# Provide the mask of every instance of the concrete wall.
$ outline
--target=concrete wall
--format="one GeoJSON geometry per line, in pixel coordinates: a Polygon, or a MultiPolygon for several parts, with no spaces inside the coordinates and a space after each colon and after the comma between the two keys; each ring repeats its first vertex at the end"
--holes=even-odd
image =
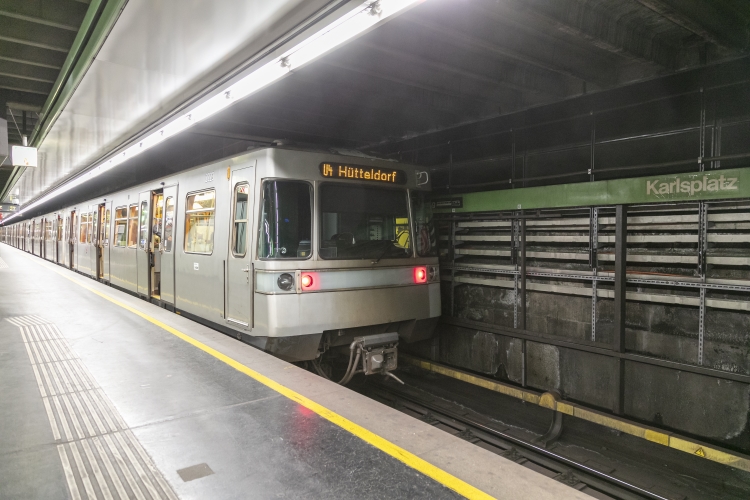
{"type": "MultiPolygon", "coordinates": [[[[625,414],[629,417],[678,431],[750,449],[748,414],[750,410],[750,385],[641,363],[626,362],[625,385],[625,414]]],[[[564,398],[607,410],[613,408],[615,393],[616,360],[606,356],[529,341],[527,345],[527,384],[536,390],[559,390],[564,398]]],[[[515,383],[521,383],[521,340],[484,331],[441,324],[436,341],[414,346],[411,351],[440,362],[515,383]]],[[[660,358],[689,363],[697,363],[698,308],[647,303],[627,302],[626,346],[628,350],[660,358]]],[[[529,292],[527,298],[527,329],[570,339],[590,340],[591,331],[591,300],[585,297],[529,292]]],[[[720,369],[744,373],[750,372],[750,313],[709,310],[706,320],[705,365],[720,369]]],[[[474,285],[460,285],[455,288],[455,316],[505,327],[513,327],[513,290],[474,285]]],[[[613,300],[599,300],[597,312],[597,341],[611,342],[613,300]]]]}

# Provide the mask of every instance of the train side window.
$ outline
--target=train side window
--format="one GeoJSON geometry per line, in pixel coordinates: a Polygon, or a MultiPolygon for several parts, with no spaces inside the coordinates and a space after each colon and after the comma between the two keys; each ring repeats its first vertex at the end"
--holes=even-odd
{"type": "Polygon", "coordinates": [[[88,220],[88,214],[81,214],[80,220],[79,231],[79,243],[86,243],[87,238],[88,220]]]}
{"type": "Polygon", "coordinates": [[[236,184],[234,196],[234,216],[232,238],[232,252],[235,257],[242,257],[246,256],[247,236],[249,185],[246,183],[236,184]]]}
{"type": "Polygon", "coordinates": [[[104,218],[104,222],[102,225],[102,232],[100,240],[104,246],[108,246],[109,241],[110,229],[110,218],[111,216],[110,209],[106,209],[104,218]]]}
{"type": "Polygon", "coordinates": [[[187,253],[206,254],[211,254],[213,249],[215,214],[215,191],[213,189],[187,195],[185,218],[185,236],[184,251],[187,253]]]}
{"type": "Polygon", "coordinates": [[[128,221],[128,235],[127,244],[128,248],[137,248],[138,228],[138,207],[135,203],[129,206],[128,221]]]}
{"type": "Polygon", "coordinates": [[[119,247],[125,247],[127,244],[127,207],[125,206],[115,208],[115,225],[114,246],[119,247]]]}
{"type": "Polygon", "coordinates": [[[165,202],[165,221],[163,245],[165,253],[171,253],[173,246],[174,222],[174,215],[175,211],[174,204],[174,197],[168,196],[165,202]]]}
{"type": "Polygon", "coordinates": [[[295,181],[269,180],[264,182],[262,188],[263,202],[261,208],[261,218],[259,228],[259,238],[258,251],[260,259],[308,259],[311,255],[312,214],[312,187],[308,182],[295,181]]]}

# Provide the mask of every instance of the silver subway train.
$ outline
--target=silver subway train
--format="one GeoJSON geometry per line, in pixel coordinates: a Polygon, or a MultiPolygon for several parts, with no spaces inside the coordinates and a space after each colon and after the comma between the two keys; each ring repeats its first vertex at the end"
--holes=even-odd
{"type": "Polygon", "coordinates": [[[395,360],[390,357],[397,341],[412,342],[431,337],[441,312],[436,244],[427,197],[429,190],[429,174],[412,166],[370,158],[275,147],[255,150],[81,203],[53,213],[0,228],[2,241],[138,296],[217,329],[289,361],[319,360],[338,351],[349,352],[355,343],[362,356],[365,373],[393,368],[395,360]]]}

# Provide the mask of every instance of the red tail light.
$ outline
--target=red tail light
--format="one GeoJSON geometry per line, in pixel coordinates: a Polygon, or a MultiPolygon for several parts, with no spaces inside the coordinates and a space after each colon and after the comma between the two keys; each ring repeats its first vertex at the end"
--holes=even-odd
{"type": "Polygon", "coordinates": [[[302,274],[300,279],[300,283],[303,289],[309,289],[313,287],[315,281],[312,275],[310,274],[302,274]]]}
{"type": "Polygon", "coordinates": [[[426,283],[427,281],[427,271],[426,267],[415,267],[414,270],[414,279],[415,283],[426,283]]]}

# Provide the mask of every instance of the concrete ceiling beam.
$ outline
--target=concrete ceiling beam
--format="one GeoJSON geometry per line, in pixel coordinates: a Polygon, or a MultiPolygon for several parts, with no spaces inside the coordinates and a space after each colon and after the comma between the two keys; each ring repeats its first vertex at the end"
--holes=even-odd
{"type": "Polygon", "coordinates": [[[415,67],[424,67],[433,70],[452,74],[456,76],[473,80],[479,83],[500,86],[519,93],[530,92],[548,95],[540,90],[521,86],[513,83],[513,78],[499,78],[506,75],[486,75],[455,65],[451,65],[439,62],[433,61],[425,57],[418,57],[407,52],[389,48],[384,46],[368,42],[356,41],[351,45],[363,47],[402,61],[408,65],[415,67]]]}
{"type": "Polygon", "coordinates": [[[652,63],[668,70],[677,69],[680,50],[662,41],[656,32],[651,31],[641,18],[631,12],[613,14],[601,0],[558,0],[551,2],[544,0],[530,0],[526,5],[555,26],[560,31],[583,39],[600,49],[625,58],[643,63],[652,63]]]}
{"type": "Polygon", "coordinates": [[[458,26],[455,19],[445,18],[443,24],[452,25],[472,34],[476,38],[494,42],[494,46],[501,46],[511,56],[523,62],[536,65],[541,68],[604,88],[615,85],[619,58],[604,53],[577,39],[572,44],[571,39],[553,35],[555,28],[523,4],[509,1],[495,2],[479,1],[465,4],[464,8],[472,13],[469,24],[458,26]]]}
{"type": "Polygon", "coordinates": [[[53,21],[38,17],[15,13],[4,9],[0,9],[0,17],[15,19],[39,24],[50,27],[76,32],[78,31],[78,26],[71,25],[53,21]]]}
{"type": "MultiPolygon", "coordinates": [[[[58,65],[45,62],[41,62],[37,60],[29,58],[19,57],[11,57],[0,55],[0,61],[4,61],[26,65],[35,67],[51,69],[58,71],[62,68],[58,65]]],[[[0,54],[3,48],[0,42],[0,54]]]]}
{"type": "Polygon", "coordinates": [[[572,89],[568,89],[571,83],[570,79],[574,79],[575,92],[580,89],[581,79],[567,71],[553,65],[500,45],[495,44],[436,23],[420,19],[410,18],[409,23],[428,29],[434,33],[439,33],[441,39],[450,41],[478,53],[491,54],[496,57],[521,63],[526,65],[516,79],[518,87],[553,95],[570,95],[572,89]],[[564,76],[567,81],[559,78],[564,76]]]}
{"type": "Polygon", "coordinates": [[[41,81],[54,82],[57,77],[59,71],[54,69],[25,64],[0,58],[0,73],[19,75],[19,77],[33,79],[41,81]]]}
{"type": "Polygon", "coordinates": [[[2,0],[1,15],[12,16],[18,19],[64,30],[77,32],[88,6],[73,0],[2,0]]]}
{"type": "Polygon", "coordinates": [[[59,52],[67,54],[70,48],[38,42],[33,40],[21,37],[17,37],[0,35],[0,41],[3,41],[23,45],[25,45],[41,49],[59,52]]]}
{"type": "Polygon", "coordinates": [[[724,49],[735,49],[746,50],[750,42],[750,32],[747,26],[738,21],[736,16],[729,12],[725,13],[719,12],[721,2],[712,2],[689,0],[635,0],[640,4],[686,30],[696,35],[705,41],[724,49]]]}

